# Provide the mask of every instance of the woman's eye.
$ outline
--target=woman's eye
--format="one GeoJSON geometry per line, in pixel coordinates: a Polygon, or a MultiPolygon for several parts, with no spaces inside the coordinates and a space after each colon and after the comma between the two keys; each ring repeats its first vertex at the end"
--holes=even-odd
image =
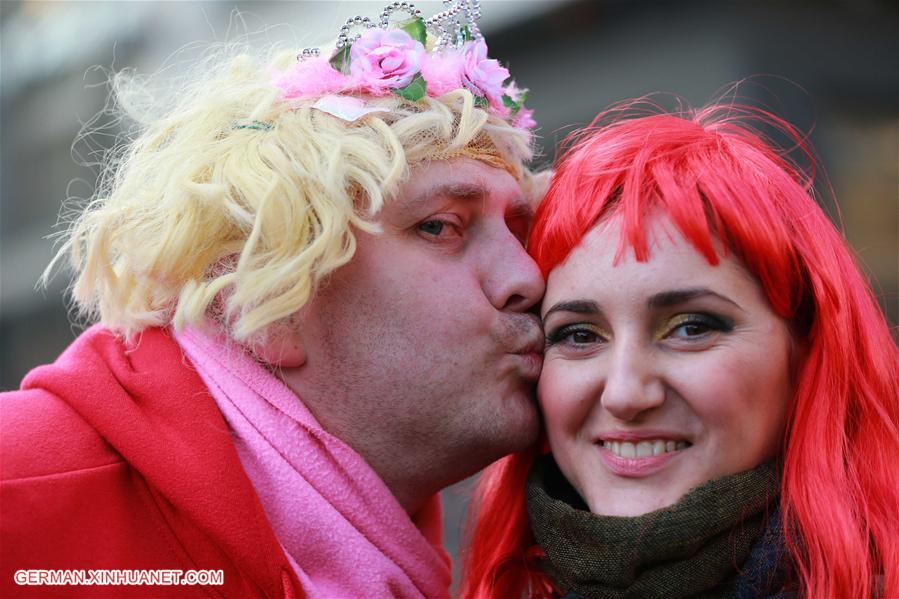
{"type": "Polygon", "coordinates": [[[579,344],[583,344],[596,342],[599,338],[596,334],[590,331],[585,331],[581,330],[579,331],[575,331],[569,334],[568,338],[574,343],[579,344]]]}
{"type": "Polygon", "coordinates": [[[718,317],[707,314],[687,314],[676,317],[670,324],[664,337],[688,340],[702,338],[712,333],[721,332],[726,332],[732,330],[733,326],[730,322],[718,317]]]}
{"type": "Polygon", "coordinates": [[[672,330],[669,336],[678,337],[693,337],[701,335],[713,330],[704,323],[700,323],[686,323],[678,326],[672,330]]]}
{"type": "Polygon", "coordinates": [[[551,332],[546,337],[546,348],[559,344],[563,344],[575,347],[584,346],[600,343],[605,339],[597,332],[582,326],[575,325],[561,328],[551,332]]]}

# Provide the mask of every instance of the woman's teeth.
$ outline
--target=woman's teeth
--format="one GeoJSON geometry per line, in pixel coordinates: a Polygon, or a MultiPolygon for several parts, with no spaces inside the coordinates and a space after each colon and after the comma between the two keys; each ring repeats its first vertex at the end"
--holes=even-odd
{"type": "Polygon", "coordinates": [[[602,445],[617,456],[625,458],[638,458],[654,456],[681,450],[687,447],[688,443],[684,441],[678,441],[657,439],[637,442],[604,441],[602,445]]]}

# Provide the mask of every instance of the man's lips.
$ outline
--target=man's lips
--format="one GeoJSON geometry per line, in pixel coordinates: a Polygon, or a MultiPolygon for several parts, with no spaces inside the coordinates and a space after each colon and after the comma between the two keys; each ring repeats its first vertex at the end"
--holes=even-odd
{"type": "Polygon", "coordinates": [[[536,381],[539,377],[542,370],[543,359],[541,354],[536,352],[528,352],[512,354],[519,359],[519,372],[523,378],[527,380],[536,381]]]}
{"type": "Polygon", "coordinates": [[[520,357],[520,374],[526,379],[536,381],[539,377],[542,367],[543,359],[542,355],[544,343],[542,331],[538,330],[521,340],[516,350],[509,353],[520,357]]]}
{"type": "Polygon", "coordinates": [[[514,349],[509,353],[522,354],[536,353],[542,355],[544,347],[545,339],[541,328],[538,326],[529,329],[526,333],[518,338],[516,343],[511,344],[514,349]]]}

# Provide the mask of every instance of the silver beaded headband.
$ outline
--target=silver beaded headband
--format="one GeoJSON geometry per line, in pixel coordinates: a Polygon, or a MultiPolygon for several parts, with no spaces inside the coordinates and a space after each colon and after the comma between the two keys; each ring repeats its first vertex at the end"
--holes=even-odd
{"type": "Polygon", "coordinates": [[[463,88],[471,92],[477,106],[522,128],[533,128],[532,112],[524,107],[527,91],[518,88],[509,78],[509,71],[487,55],[487,47],[477,23],[480,17],[480,0],[444,0],[445,10],[425,20],[421,16],[421,11],[410,2],[394,2],[384,7],[375,23],[371,18],[359,15],[351,17],[341,26],[334,51],[327,57],[322,57],[320,48],[307,48],[298,54],[296,64],[275,78],[274,84],[281,89],[284,99],[316,97],[321,98],[316,107],[351,121],[376,110],[366,107],[359,96],[381,96],[393,93],[414,102],[426,96],[435,97],[463,88]],[[406,13],[409,18],[402,21],[390,21],[396,13],[406,13]]]}
{"type": "MultiPolygon", "coordinates": [[[[452,40],[454,47],[461,47],[467,39],[484,39],[476,23],[481,18],[480,7],[480,0],[444,0],[445,10],[423,21],[426,27],[438,34],[437,49],[446,48],[452,40]],[[460,13],[464,15],[464,24],[459,17],[460,13]]],[[[338,51],[357,40],[361,34],[357,34],[351,38],[349,31],[357,27],[371,28],[376,26],[369,17],[358,15],[348,19],[339,32],[336,47],[338,51]]],[[[380,15],[378,27],[388,30],[390,17],[397,12],[405,12],[414,18],[421,18],[421,11],[411,2],[402,2],[396,1],[384,7],[380,15]]],[[[313,53],[317,55],[320,48],[306,48],[299,58],[313,53]]]]}

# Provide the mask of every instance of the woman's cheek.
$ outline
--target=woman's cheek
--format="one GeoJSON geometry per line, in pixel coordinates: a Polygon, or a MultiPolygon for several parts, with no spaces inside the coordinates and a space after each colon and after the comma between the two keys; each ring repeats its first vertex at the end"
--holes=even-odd
{"type": "Polygon", "coordinates": [[[538,398],[546,423],[547,431],[552,437],[563,431],[575,433],[594,405],[593,398],[599,398],[598,393],[594,394],[592,390],[596,385],[595,368],[592,374],[587,361],[574,362],[550,358],[545,361],[538,385],[538,398]]]}

